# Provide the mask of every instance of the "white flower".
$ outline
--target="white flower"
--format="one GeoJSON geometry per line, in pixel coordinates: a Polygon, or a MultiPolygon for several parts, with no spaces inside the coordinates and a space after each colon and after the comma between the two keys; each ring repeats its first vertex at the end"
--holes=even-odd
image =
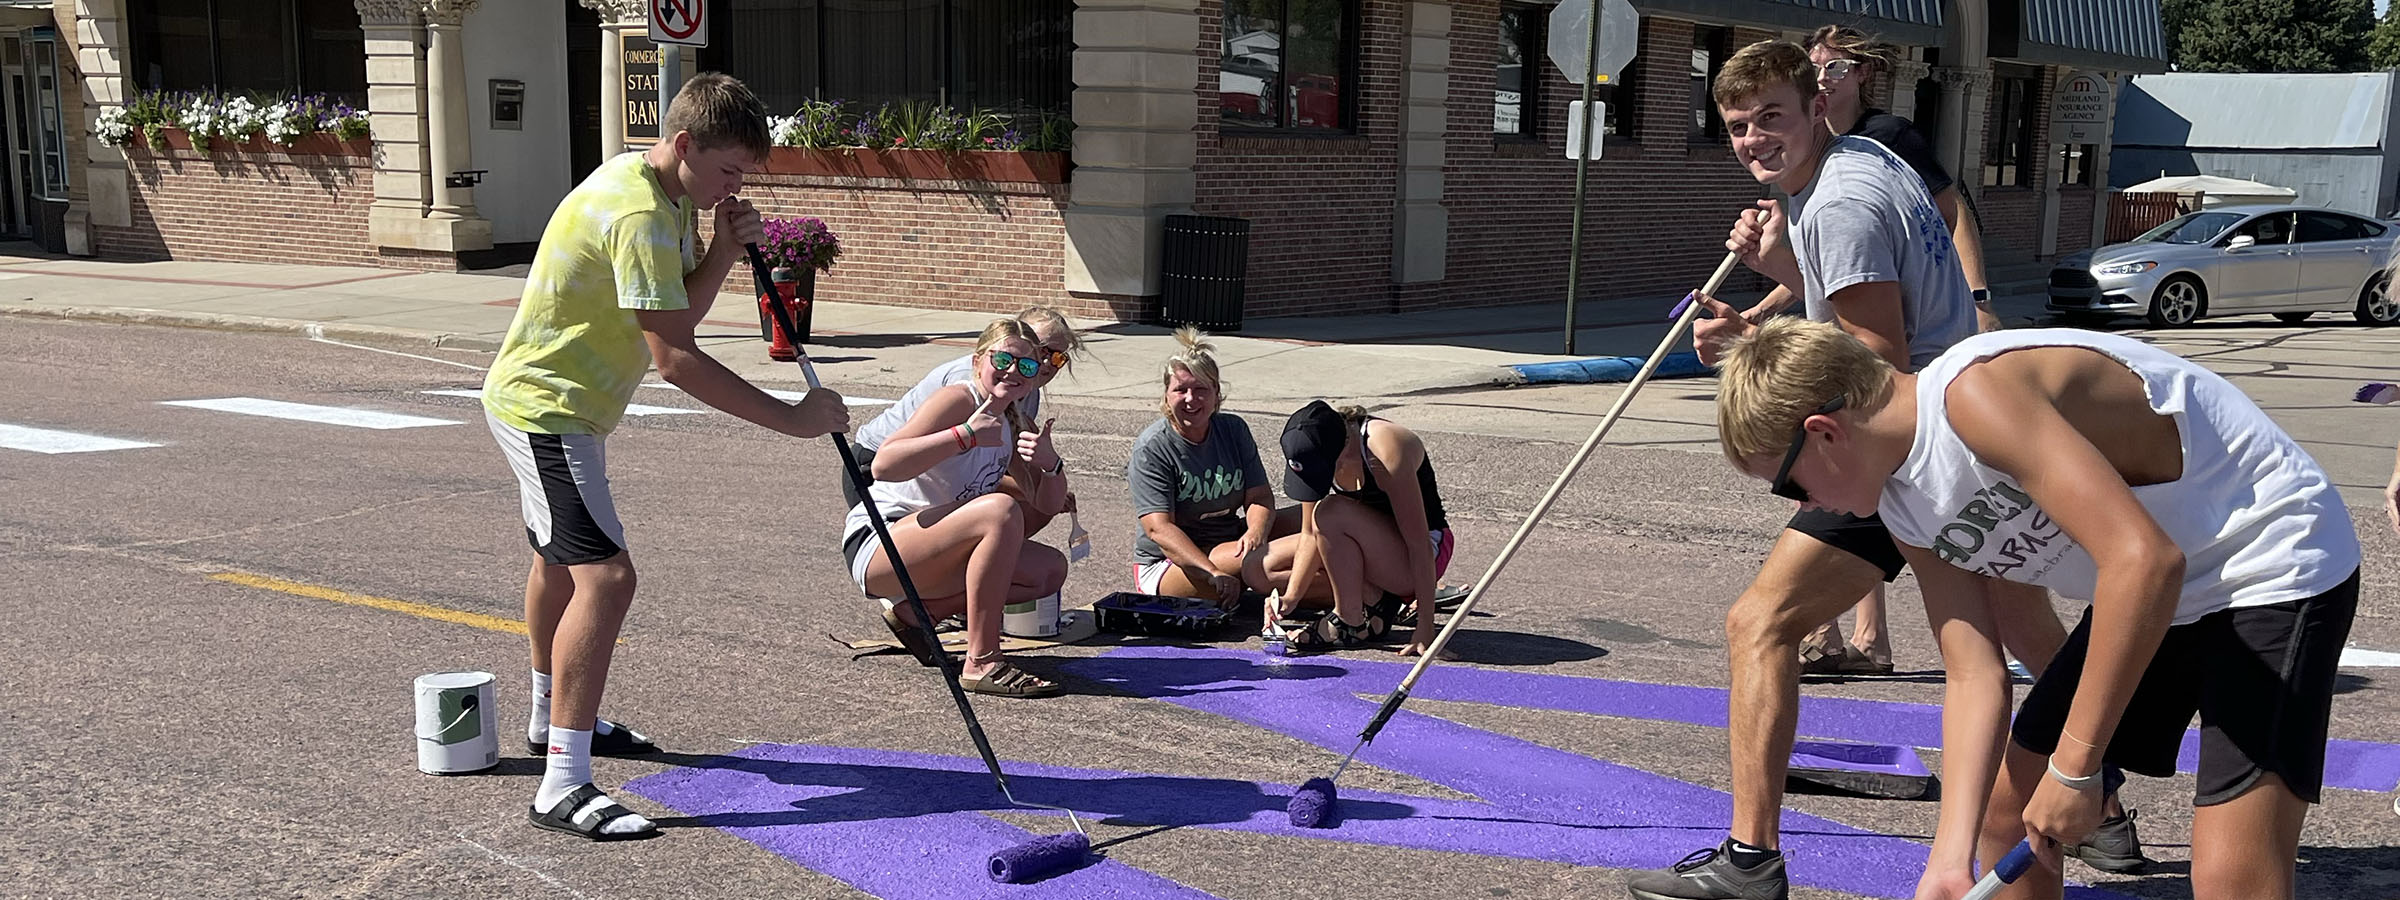
{"type": "Polygon", "coordinates": [[[267,108],[262,114],[264,132],[269,140],[279,145],[290,146],[304,133],[298,120],[298,104],[292,100],[286,99],[267,108]]]}
{"type": "Polygon", "coordinates": [[[123,145],[130,141],[133,130],[127,122],[128,115],[124,106],[106,106],[98,117],[95,135],[110,144],[123,145]]]}
{"type": "Polygon", "coordinates": [[[770,131],[773,142],[779,146],[796,147],[801,145],[800,137],[803,125],[802,117],[796,116],[769,116],[770,131]]]}

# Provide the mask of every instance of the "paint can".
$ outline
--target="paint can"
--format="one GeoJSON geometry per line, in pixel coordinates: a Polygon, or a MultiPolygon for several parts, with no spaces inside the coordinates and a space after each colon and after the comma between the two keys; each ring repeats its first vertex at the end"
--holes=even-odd
{"type": "Polygon", "coordinates": [[[452,672],[423,675],[415,679],[416,719],[415,729],[420,771],[429,774],[463,774],[493,769],[497,764],[497,724],[493,697],[495,677],[488,672],[452,672]]]}
{"type": "Polygon", "coordinates": [[[1001,631],[1007,635],[1019,637],[1052,637],[1060,633],[1060,593],[1054,592],[1041,598],[1004,605],[1001,631]]]}

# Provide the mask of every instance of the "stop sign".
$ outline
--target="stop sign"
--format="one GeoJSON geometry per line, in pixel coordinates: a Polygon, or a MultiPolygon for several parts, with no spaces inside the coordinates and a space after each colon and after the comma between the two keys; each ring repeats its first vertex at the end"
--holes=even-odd
{"type": "MultiPolygon", "coordinates": [[[[1563,0],[1554,9],[1548,24],[1548,55],[1570,83],[1580,83],[1586,75],[1588,36],[1595,0],[1563,0]]],[[[1627,0],[1599,0],[1599,25],[1597,63],[1592,69],[1596,84],[1612,84],[1637,51],[1639,16],[1627,0]]]]}

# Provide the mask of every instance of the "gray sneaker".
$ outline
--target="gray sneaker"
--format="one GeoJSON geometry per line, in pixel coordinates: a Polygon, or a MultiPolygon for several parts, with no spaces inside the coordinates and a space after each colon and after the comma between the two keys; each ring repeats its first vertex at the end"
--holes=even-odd
{"type": "Polygon", "coordinates": [[[2123,816],[2106,818],[2080,843],[2067,850],[2067,854],[2103,871],[2121,874],[2130,874],[2142,872],[2152,862],[2144,856],[2134,825],[2135,811],[2129,808],[2123,816]]]}
{"type": "Polygon", "coordinates": [[[1749,870],[1734,866],[1729,848],[1721,845],[1692,853],[1669,869],[1638,873],[1628,880],[1628,892],[1637,900],[1787,900],[1788,890],[1784,859],[1780,855],[1749,870]]]}

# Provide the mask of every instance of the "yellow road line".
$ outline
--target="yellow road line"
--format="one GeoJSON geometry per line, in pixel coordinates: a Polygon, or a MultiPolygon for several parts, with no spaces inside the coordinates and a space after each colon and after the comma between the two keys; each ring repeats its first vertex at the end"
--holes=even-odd
{"type": "Polygon", "coordinates": [[[527,625],[521,621],[435,606],[347,592],[321,586],[241,572],[219,572],[207,575],[211,580],[317,599],[390,611],[433,620],[523,636],[528,634],[527,625]]]}

